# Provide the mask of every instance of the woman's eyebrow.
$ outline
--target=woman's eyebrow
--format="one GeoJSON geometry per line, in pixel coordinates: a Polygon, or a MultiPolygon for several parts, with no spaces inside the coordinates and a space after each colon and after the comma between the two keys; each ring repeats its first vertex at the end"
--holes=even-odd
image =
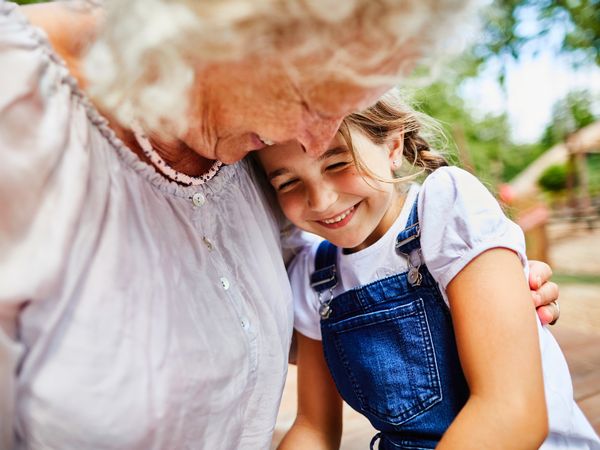
{"type": "Polygon", "coordinates": [[[327,150],[318,158],[318,162],[328,158],[336,155],[348,153],[348,149],[346,147],[342,146],[338,146],[327,150]]]}

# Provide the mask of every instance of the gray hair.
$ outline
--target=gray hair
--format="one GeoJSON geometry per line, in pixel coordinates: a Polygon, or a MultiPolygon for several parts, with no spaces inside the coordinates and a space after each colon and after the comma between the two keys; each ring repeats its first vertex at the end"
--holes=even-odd
{"type": "Polygon", "coordinates": [[[222,61],[236,61],[248,56],[275,57],[288,67],[292,77],[297,62],[311,55],[320,54],[319,63],[312,72],[323,79],[343,79],[361,86],[390,85],[398,82],[418,61],[431,63],[443,55],[460,48],[466,23],[474,23],[470,18],[475,0],[106,0],[104,25],[86,57],[84,68],[91,94],[103,107],[113,111],[118,120],[126,124],[134,119],[151,128],[177,125],[180,130],[186,126],[185,115],[189,106],[188,94],[196,73],[202,66],[222,61]]]}

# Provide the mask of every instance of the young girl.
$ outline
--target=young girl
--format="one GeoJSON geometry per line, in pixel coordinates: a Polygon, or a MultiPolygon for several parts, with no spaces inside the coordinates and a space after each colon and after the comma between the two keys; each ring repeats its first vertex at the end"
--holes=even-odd
{"type": "Polygon", "coordinates": [[[295,301],[295,327],[298,332],[298,379],[299,403],[297,419],[280,448],[339,448],[341,433],[341,398],[369,419],[377,431],[370,448],[379,440],[379,449],[455,448],[460,449],[600,448],[599,439],[575,403],[568,369],[559,347],[547,329],[540,327],[530,301],[524,270],[526,257],[522,231],[505,216],[492,196],[475,177],[457,167],[447,167],[444,159],[430,150],[417,115],[389,95],[364,112],[348,116],[328,150],[321,156],[311,156],[296,142],[274,145],[257,156],[287,218],[298,227],[327,239],[298,254],[289,270],[295,301]],[[421,186],[393,178],[404,159],[431,173],[421,186]]]}

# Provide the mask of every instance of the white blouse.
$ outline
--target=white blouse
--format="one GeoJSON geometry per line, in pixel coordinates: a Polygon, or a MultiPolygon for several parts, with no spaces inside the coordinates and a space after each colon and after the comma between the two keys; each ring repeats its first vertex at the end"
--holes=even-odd
{"type": "Polygon", "coordinates": [[[0,449],[261,449],[269,446],[285,378],[293,318],[290,289],[282,259],[278,221],[246,162],[222,168],[216,177],[200,187],[183,187],[166,180],[124,146],[80,91],[42,32],[29,25],[14,5],[0,0],[0,449]]]}

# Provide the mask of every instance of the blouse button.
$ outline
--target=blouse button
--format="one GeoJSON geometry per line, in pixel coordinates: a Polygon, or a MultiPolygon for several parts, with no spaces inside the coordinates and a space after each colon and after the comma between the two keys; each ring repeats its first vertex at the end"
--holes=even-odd
{"type": "Polygon", "coordinates": [[[248,319],[244,317],[245,318],[242,318],[240,322],[241,326],[244,330],[247,330],[249,328],[250,324],[248,319]]]}
{"type": "Polygon", "coordinates": [[[203,193],[197,192],[192,197],[192,201],[195,206],[199,207],[205,204],[206,200],[206,198],[203,193]]]}
{"type": "Polygon", "coordinates": [[[220,280],[222,286],[224,290],[228,290],[230,286],[230,284],[229,280],[225,277],[221,277],[220,280]]]}
{"type": "Polygon", "coordinates": [[[214,247],[211,241],[205,236],[202,239],[205,245],[208,249],[210,251],[211,251],[215,248],[214,247]]]}

